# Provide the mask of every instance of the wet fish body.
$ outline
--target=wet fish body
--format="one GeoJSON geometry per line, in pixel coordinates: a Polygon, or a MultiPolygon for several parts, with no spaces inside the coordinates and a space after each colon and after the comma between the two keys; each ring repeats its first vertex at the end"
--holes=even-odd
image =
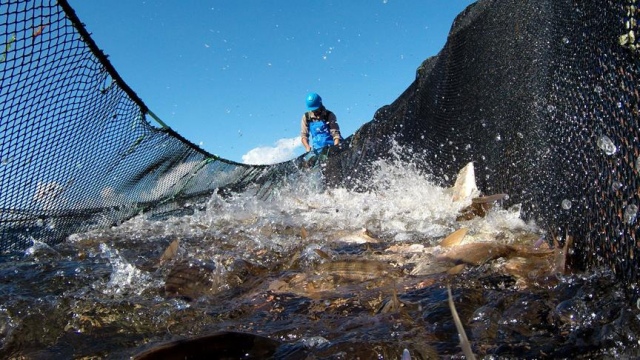
{"type": "Polygon", "coordinates": [[[400,269],[394,268],[389,264],[381,261],[356,259],[358,260],[342,260],[323,263],[318,266],[315,270],[316,274],[323,275],[332,275],[350,281],[364,281],[373,280],[382,277],[394,277],[399,276],[403,273],[400,269]]]}

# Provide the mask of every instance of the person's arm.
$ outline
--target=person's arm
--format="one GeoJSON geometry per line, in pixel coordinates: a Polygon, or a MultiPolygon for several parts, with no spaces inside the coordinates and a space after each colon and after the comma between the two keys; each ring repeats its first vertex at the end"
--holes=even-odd
{"type": "Polygon", "coordinates": [[[334,141],[334,145],[339,145],[341,140],[341,135],[338,123],[337,124],[337,119],[334,113],[332,111],[327,118],[330,131],[330,133],[334,141]]]}
{"type": "Polygon", "coordinates": [[[301,142],[305,148],[307,152],[311,151],[311,146],[309,145],[309,141],[308,139],[309,135],[308,122],[307,124],[306,114],[303,114],[301,122],[301,142]]]}

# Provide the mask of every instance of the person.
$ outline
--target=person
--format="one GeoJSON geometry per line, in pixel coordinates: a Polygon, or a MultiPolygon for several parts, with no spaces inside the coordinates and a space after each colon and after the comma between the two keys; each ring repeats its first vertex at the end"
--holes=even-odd
{"type": "Polygon", "coordinates": [[[342,140],[338,123],[335,114],[324,107],[322,100],[319,94],[312,92],[307,95],[306,100],[307,111],[303,116],[301,122],[301,141],[307,152],[313,151],[316,155],[320,153],[322,149],[328,146],[339,146],[342,140]]]}

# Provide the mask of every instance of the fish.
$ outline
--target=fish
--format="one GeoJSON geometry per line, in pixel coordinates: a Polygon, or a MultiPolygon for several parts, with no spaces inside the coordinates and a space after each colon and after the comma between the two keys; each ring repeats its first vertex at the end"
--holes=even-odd
{"type": "Polygon", "coordinates": [[[458,245],[461,243],[468,231],[468,229],[466,228],[462,228],[447,236],[440,244],[440,246],[445,247],[450,247],[458,245]]]}
{"type": "Polygon", "coordinates": [[[272,358],[281,344],[281,342],[267,337],[241,332],[222,331],[211,334],[173,341],[155,345],[133,356],[134,360],[179,359],[253,359],[272,358]]]}
{"type": "Polygon", "coordinates": [[[159,266],[171,260],[175,259],[179,249],[179,246],[180,242],[178,238],[171,243],[163,253],[158,262],[159,266]]]}
{"type": "Polygon", "coordinates": [[[215,265],[190,261],[192,262],[182,262],[175,265],[170,271],[165,280],[164,292],[167,297],[176,297],[184,299],[188,301],[192,301],[202,296],[214,293],[215,285],[212,276],[216,268],[215,265]]]}
{"type": "Polygon", "coordinates": [[[471,204],[460,211],[460,215],[455,220],[460,221],[470,220],[476,217],[485,217],[490,210],[494,207],[495,203],[499,201],[506,200],[509,198],[508,194],[500,193],[499,194],[487,195],[476,197],[471,199],[471,204]]]}
{"type": "Polygon", "coordinates": [[[324,251],[320,249],[314,249],[315,253],[319,255],[322,258],[327,260],[331,260],[332,259],[331,256],[324,251]]]}
{"type": "Polygon", "coordinates": [[[371,243],[380,243],[380,240],[374,237],[368,229],[365,228],[361,230],[356,232],[339,232],[333,241],[338,241],[348,243],[360,244],[371,243]]]}
{"type": "Polygon", "coordinates": [[[403,304],[402,303],[399,299],[397,293],[397,292],[394,287],[391,298],[383,302],[377,312],[378,314],[389,313],[393,313],[398,312],[403,304]]]}
{"type": "Polygon", "coordinates": [[[356,259],[349,259],[347,260],[338,260],[319,264],[315,270],[316,274],[332,275],[344,280],[351,281],[363,281],[374,280],[383,277],[396,277],[402,275],[402,270],[398,268],[394,268],[390,264],[383,261],[356,259]]]}
{"type": "Polygon", "coordinates": [[[511,256],[516,252],[515,248],[509,245],[492,242],[475,242],[477,243],[472,243],[455,246],[444,254],[437,256],[438,260],[449,261],[458,264],[462,263],[470,265],[478,266],[499,258],[511,256]]]}
{"type": "Polygon", "coordinates": [[[451,190],[452,192],[452,200],[455,202],[463,201],[478,193],[479,192],[476,184],[474,167],[473,162],[469,162],[459,171],[454,185],[451,190]]]}
{"type": "MultiPolygon", "coordinates": [[[[442,247],[446,250],[436,256],[436,261],[456,264],[445,272],[450,275],[457,275],[463,272],[468,266],[479,266],[500,259],[505,260],[496,266],[495,270],[515,277],[519,287],[524,288],[537,281],[548,280],[552,281],[556,278],[555,274],[567,274],[569,270],[567,264],[567,256],[573,243],[571,236],[567,235],[564,245],[561,247],[558,240],[554,237],[554,248],[550,248],[544,243],[540,246],[540,239],[530,244],[510,244],[502,243],[497,240],[491,241],[470,242],[462,244],[446,240],[460,233],[461,229],[446,237],[443,243],[450,242],[449,247],[442,247]]],[[[529,235],[528,239],[536,239],[529,235]]],[[[438,268],[432,265],[433,270],[438,268]]]]}

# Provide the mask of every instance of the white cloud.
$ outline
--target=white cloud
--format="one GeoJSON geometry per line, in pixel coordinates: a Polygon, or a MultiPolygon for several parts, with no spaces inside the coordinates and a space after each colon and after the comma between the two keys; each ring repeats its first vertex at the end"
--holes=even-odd
{"type": "Polygon", "coordinates": [[[273,164],[289,160],[298,155],[295,150],[303,146],[302,145],[299,137],[294,138],[286,138],[278,140],[275,144],[275,147],[258,147],[251,150],[242,156],[243,163],[256,165],[273,164]]]}

